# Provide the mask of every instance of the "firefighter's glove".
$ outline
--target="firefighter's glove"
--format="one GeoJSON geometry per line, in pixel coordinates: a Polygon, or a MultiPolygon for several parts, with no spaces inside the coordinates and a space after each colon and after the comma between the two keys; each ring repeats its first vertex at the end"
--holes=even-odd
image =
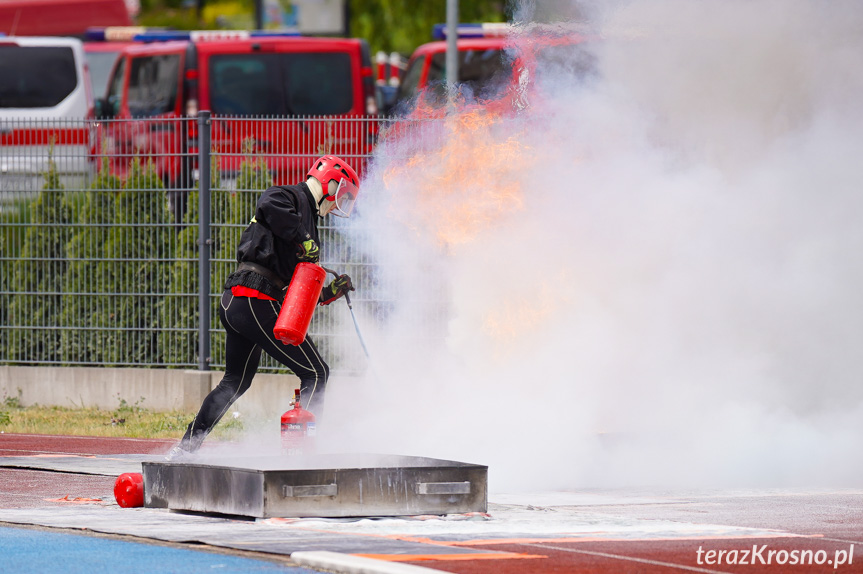
{"type": "Polygon", "coordinates": [[[300,243],[301,250],[298,254],[298,260],[302,262],[307,262],[314,263],[318,262],[320,254],[320,249],[316,242],[311,238],[300,243]]]}
{"type": "Polygon", "coordinates": [[[346,274],[342,274],[335,279],[327,286],[323,290],[320,299],[320,305],[327,305],[338,299],[350,291],[354,291],[355,289],[352,284],[351,278],[346,274]]]}

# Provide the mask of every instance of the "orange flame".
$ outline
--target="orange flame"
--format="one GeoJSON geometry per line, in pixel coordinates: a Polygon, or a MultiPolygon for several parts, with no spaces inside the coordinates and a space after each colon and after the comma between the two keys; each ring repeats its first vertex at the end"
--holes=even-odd
{"type": "Polygon", "coordinates": [[[384,176],[384,184],[389,188],[412,188],[409,194],[396,189],[393,213],[420,234],[429,233],[441,246],[450,247],[470,242],[483,231],[496,225],[503,218],[523,209],[523,195],[517,175],[524,172],[526,160],[526,147],[512,133],[502,140],[498,134],[502,125],[499,115],[484,109],[477,109],[445,119],[442,145],[437,153],[417,152],[401,165],[391,169],[384,176]]]}
{"type": "Polygon", "coordinates": [[[518,344],[526,337],[532,337],[545,323],[553,314],[554,309],[552,296],[547,284],[541,284],[538,297],[533,297],[528,301],[521,298],[503,301],[497,308],[487,313],[484,318],[483,331],[494,340],[505,345],[510,344],[518,344]]]}

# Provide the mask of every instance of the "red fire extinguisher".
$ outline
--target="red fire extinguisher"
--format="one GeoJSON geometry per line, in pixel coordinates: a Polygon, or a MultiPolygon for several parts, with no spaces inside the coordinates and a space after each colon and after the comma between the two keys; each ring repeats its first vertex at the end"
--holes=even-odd
{"type": "Polygon", "coordinates": [[[127,508],[140,507],[144,505],[144,486],[143,475],[139,473],[124,473],[119,476],[115,483],[114,490],[115,499],[120,507],[127,508]]]}
{"type": "Polygon", "coordinates": [[[323,287],[326,271],[316,263],[301,262],[296,267],[287,290],[284,301],[274,327],[274,336],[284,344],[297,345],[301,344],[304,340],[323,287]]]}
{"type": "Polygon", "coordinates": [[[316,433],[315,418],[314,414],[302,408],[300,400],[300,388],[295,390],[294,408],[285,412],[281,417],[281,439],[283,452],[290,455],[314,453],[314,438],[316,433]]]}

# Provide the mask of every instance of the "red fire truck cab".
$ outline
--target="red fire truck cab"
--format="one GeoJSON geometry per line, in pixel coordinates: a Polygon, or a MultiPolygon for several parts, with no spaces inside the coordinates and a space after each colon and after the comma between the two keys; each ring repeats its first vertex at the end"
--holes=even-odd
{"type": "MultiPolygon", "coordinates": [[[[460,39],[457,43],[459,54],[459,72],[458,83],[468,87],[477,98],[487,99],[495,95],[501,84],[505,83],[511,75],[512,61],[507,57],[505,39],[500,37],[460,39]]],[[[446,101],[446,41],[436,41],[421,45],[413,53],[400,83],[396,98],[397,105],[404,105],[414,100],[418,94],[422,93],[429,103],[446,101]]]]}
{"type": "MultiPolygon", "coordinates": [[[[588,50],[584,49],[586,37],[563,29],[537,29],[526,42],[511,25],[498,23],[485,24],[466,24],[459,26],[457,43],[458,55],[458,85],[463,98],[468,102],[501,108],[514,107],[518,108],[526,105],[528,88],[535,90],[535,85],[543,70],[566,68],[568,74],[584,76],[593,73],[593,62],[588,50]]],[[[432,33],[436,40],[419,46],[411,56],[397,91],[394,111],[398,114],[408,114],[412,117],[426,117],[440,115],[447,101],[446,84],[446,27],[438,24],[432,33]]]]}
{"type": "Polygon", "coordinates": [[[171,188],[192,188],[197,149],[197,123],[192,119],[201,109],[212,112],[212,149],[219,157],[218,172],[229,179],[249,153],[263,159],[277,184],[300,181],[314,155],[332,153],[348,159],[368,154],[372,142],[366,130],[348,126],[350,121],[377,114],[370,54],[365,40],[292,36],[263,32],[228,31],[224,32],[159,32],[135,36],[135,43],[121,49],[108,82],[106,95],[97,102],[99,117],[127,121],[106,123],[102,153],[113,159],[113,169],[122,175],[132,155],[147,156],[154,162],[165,183],[171,188]]]}

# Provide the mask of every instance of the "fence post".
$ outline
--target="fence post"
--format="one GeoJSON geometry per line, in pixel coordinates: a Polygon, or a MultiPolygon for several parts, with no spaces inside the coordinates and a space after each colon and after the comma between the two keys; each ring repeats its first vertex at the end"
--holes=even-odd
{"type": "Polygon", "coordinates": [[[198,155],[199,177],[199,329],[199,370],[208,372],[210,365],[210,306],[209,302],[210,282],[210,248],[212,241],[210,234],[210,171],[211,123],[209,111],[200,111],[198,115],[198,155]]]}

